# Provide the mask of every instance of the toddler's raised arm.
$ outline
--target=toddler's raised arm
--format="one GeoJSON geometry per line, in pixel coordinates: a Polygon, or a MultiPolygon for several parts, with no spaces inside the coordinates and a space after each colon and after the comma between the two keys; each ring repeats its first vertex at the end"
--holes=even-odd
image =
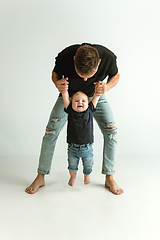
{"type": "Polygon", "coordinates": [[[67,92],[63,92],[62,95],[65,107],[67,110],[67,108],[70,103],[68,90],[65,91],[67,92]]]}

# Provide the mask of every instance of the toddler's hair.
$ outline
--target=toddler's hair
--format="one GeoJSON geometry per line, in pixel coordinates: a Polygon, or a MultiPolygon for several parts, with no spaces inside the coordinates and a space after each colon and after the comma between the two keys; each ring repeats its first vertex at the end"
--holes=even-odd
{"type": "Polygon", "coordinates": [[[73,97],[76,95],[82,94],[86,95],[88,99],[88,103],[91,101],[89,97],[83,92],[81,91],[76,92],[73,96],[72,96],[70,101],[72,102],[73,97]]]}

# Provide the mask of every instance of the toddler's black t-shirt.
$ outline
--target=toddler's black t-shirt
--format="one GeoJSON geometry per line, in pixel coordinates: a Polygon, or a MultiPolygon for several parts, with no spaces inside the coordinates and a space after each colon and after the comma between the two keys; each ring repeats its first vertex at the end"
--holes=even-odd
{"type": "Polygon", "coordinates": [[[64,111],[69,114],[68,115],[67,135],[67,143],[73,143],[81,145],[91,143],[93,143],[94,139],[93,134],[93,112],[96,110],[92,102],[90,102],[88,107],[87,110],[86,110],[82,112],[77,112],[73,110],[71,103],[69,105],[67,109],[64,108],[64,111]]]}

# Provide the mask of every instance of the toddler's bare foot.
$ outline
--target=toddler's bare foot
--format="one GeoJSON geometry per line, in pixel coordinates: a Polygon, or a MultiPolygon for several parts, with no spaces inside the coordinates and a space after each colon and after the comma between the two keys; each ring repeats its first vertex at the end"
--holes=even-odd
{"type": "Polygon", "coordinates": [[[77,171],[70,171],[69,169],[70,177],[70,181],[69,179],[68,185],[73,186],[76,178],[77,171]]]}
{"type": "Polygon", "coordinates": [[[106,175],[105,187],[110,189],[110,191],[116,195],[122,195],[120,194],[124,193],[123,189],[117,185],[118,184],[114,181],[113,176],[114,175],[106,175]]]}
{"type": "Polygon", "coordinates": [[[44,186],[45,185],[44,176],[43,174],[38,174],[36,178],[30,186],[26,188],[25,192],[29,193],[27,194],[32,194],[36,193],[39,189],[39,188],[44,186]]]}
{"type": "Polygon", "coordinates": [[[75,181],[75,180],[76,179],[71,177],[68,183],[68,185],[73,186],[75,181]]]}
{"type": "Polygon", "coordinates": [[[90,179],[89,175],[84,175],[84,184],[86,185],[90,183],[90,179]]]}

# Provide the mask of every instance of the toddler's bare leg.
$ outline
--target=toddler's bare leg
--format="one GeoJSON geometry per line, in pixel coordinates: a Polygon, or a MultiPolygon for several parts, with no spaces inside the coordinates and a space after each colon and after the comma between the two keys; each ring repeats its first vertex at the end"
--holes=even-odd
{"type": "Polygon", "coordinates": [[[85,175],[84,173],[84,184],[86,185],[90,183],[90,175],[85,175]]]}
{"type": "Polygon", "coordinates": [[[37,177],[36,178],[33,182],[29,187],[27,187],[25,191],[30,194],[32,194],[36,193],[39,189],[39,188],[44,186],[45,184],[45,183],[44,179],[45,175],[41,174],[38,173],[37,177]]]}
{"type": "Polygon", "coordinates": [[[70,171],[69,169],[70,177],[70,181],[69,179],[68,185],[73,186],[76,178],[77,171],[70,171]]]}

